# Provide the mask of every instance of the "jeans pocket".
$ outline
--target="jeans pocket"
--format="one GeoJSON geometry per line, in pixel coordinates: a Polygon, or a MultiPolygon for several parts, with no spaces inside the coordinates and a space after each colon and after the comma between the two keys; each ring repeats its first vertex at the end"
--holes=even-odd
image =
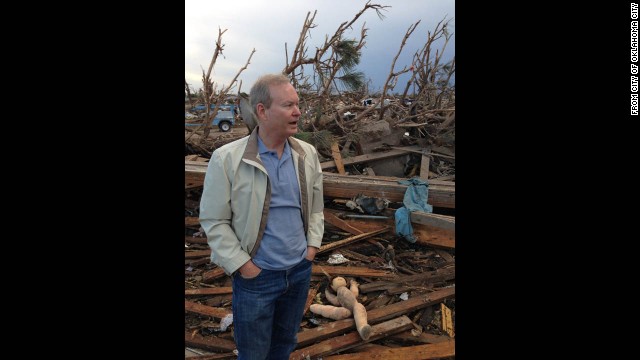
{"type": "Polygon", "coordinates": [[[252,277],[244,277],[238,270],[238,276],[243,279],[246,280],[252,280],[257,278],[263,273],[263,269],[260,269],[260,272],[254,276],[252,277]]]}

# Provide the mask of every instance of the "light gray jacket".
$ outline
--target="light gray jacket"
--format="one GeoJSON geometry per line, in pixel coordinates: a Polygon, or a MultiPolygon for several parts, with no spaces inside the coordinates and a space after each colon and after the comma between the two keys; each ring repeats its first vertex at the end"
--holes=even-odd
{"type": "MultiPolygon", "coordinates": [[[[267,172],[258,153],[257,126],[250,135],[227,144],[215,150],[210,159],[204,181],[204,189],[201,197],[199,220],[206,234],[211,250],[211,261],[223,268],[228,275],[232,274],[256,253],[265,230],[271,193],[267,172]]],[[[312,145],[300,140],[290,137],[288,141],[292,151],[295,169],[298,175],[304,227],[308,245],[320,248],[324,229],[322,171],[316,149],[312,145]]]]}

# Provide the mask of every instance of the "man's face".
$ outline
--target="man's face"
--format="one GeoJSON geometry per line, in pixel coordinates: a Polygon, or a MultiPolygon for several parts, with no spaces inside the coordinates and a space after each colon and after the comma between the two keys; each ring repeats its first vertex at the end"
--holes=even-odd
{"type": "Polygon", "coordinates": [[[298,124],[301,114],[299,107],[299,98],[293,86],[287,83],[270,86],[270,90],[272,101],[270,108],[266,108],[260,104],[258,106],[258,114],[262,121],[260,126],[265,128],[270,133],[276,136],[284,138],[295,135],[298,130],[298,124]]]}

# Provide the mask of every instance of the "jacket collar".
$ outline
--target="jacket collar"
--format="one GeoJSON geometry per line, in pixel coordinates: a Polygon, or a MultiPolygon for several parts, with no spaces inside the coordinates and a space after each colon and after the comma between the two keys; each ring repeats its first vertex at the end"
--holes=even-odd
{"type": "MultiPolygon", "coordinates": [[[[243,155],[243,159],[252,160],[262,164],[258,156],[259,152],[258,147],[258,131],[259,125],[254,128],[254,129],[249,136],[248,142],[243,155]]],[[[293,151],[304,157],[306,154],[298,140],[293,137],[289,137],[287,140],[289,144],[293,151]]]]}

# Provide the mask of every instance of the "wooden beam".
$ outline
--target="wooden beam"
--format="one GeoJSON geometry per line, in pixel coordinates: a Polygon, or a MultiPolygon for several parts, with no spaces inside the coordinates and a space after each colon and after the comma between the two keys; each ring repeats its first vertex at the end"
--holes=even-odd
{"type": "Polygon", "coordinates": [[[230,353],[226,353],[212,354],[202,355],[190,356],[185,359],[192,360],[235,360],[237,359],[237,355],[232,352],[230,353]]]}
{"type": "Polygon", "coordinates": [[[380,221],[370,221],[354,219],[345,220],[341,219],[337,216],[341,211],[325,208],[324,209],[325,222],[337,227],[338,228],[352,234],[357,235],[369,232],[380,230],[386,227],[394,227],[395,223],[391,221],[384,222],[380,221]]]}
{"type": "Polygon", "coordinates": [[[390,231],[390,228],[387,227],[382,229],[366,233],[359,234],[342,240],[333,242],[322,246],[320,248],[317,252],[318,254],[332,250],[342,246],[348,245],[357,241],[361,240],[390,231]]]}
{"type": "Polygon", "coordinates": [[[200,226],[199,219],[198,217],[185,217],[185,226],[190,227],[198,227],[200,226]]]}
{"type": "Polygon", "coordinates": [[[185,330],[185,345],[190,347],[208,350],[208,351],[221,352],[231,352],[236,349],[235,342],[213,336],[207,336],[206,338],[196,332],[192,333],[185,330]]]}
{"type": "Polygon", "coordinates": [[[207,239],[206,237],[199,237],[185,236],[185,242],[189,243],[204,244],[208,244],[207,239]]]}
{"type": "Polygon", "coordinates": [[[455,266],[444,268],[413,275],[408,275],[400,276],[394,279],[377,281],[359,285],[359,289],[361,293],[366,293],[374,291],[389,290],[399,287],[410,287],[445,281],[455,279],[455,266]]]}
{"type": "Polygon", "coordinates": [[[322,284],[318,283],[315,286],[309,289],[308,294],[307,300],[305,304],[305,307],[303,313],[304,315],[309,310],[310,306],[313,302],[313,301],[316,296],[317,292],[322,284]]]}
{"type": "Polygon", "coordinates": [[[423,332],[416,336],[411,333],[411,331],[406,331],[401,333],[395,334],[389,338],[396,341],[406,342],[423,343],[432,344],[446,342],[450,342],[454,340],[446,335],[437,335],[429,333],[423,332]]]}
{"type": "MultiPolygon", "coordinates": [[[[447,299],[455,297],[455,287],[451,287],[435,291],[426,295],[414,296],[405,301],[398,302],[393,304],[367,311],[367,320],[370,325],[376,324],[408,313],[420,309],[439,303],[447,299]]],[[[355,330],[355,323],[353,318],[334,321],[325,325],[316,327],[312,329],[298,333],[298,348],[342,334],[348,331],[355,330]]]]}
{"type": "MultiPolygon", "coordinates": [[[[323,189],[325,197],[340,198],[345,198],[350,199],[360,193],[372,197],[381,197],[393,202],[402,202],[404,195],[408,186],[397,183],[398,180],[407,180],[403,178],[376,176],[343,175],[327,172],[323,172],[323,189]]],[[[428,203],[436,207],[451,208],[455,208],[455,182],[447,181],[429,180],[428,203]]],[[[206,171],[206,163],[194,162],[185,161],[185,188],[201,186],[203,182],[206,171]]]]}
{"type": "MultiPolygon", "coordinates": [[[[359,194],[361,194],[372,197],[384,198],[393,202],[402,202],[408,185],[399,184],[397,180],[407,180],[403,178],[384,177],[378,176],[342,175],[324,172],[323,175],[323,191],[325,197],[350,199],[359,194]]],[[[430,180],[428,190],[428,203],[433,206],[447,208],[455,208],[455,182],[445,181],[430,180]]]]}
{"type": "Polygon", "coordinates": [[[419,173],[420,177],[424,180],[428,180],[429,176],[430,158],[428,155],[422,154],[420,171],[419,173]]]}
{"type": "Polygon", "coordinates": [[[455,340],[452,341],[432,344],[393,348],[380,349],[379,351],[368,353],[363,353],[347,354],[323,357],[324,360],[350,360],[391,359],[413,360],[434,359],[438,359],[455,357],[455,340]]]}
{"type": "Polygon", "coordinates": [[[386,337],[393,334],[412,328],[413,324],[408,317],[403,315],[395,319],[390,320],[371,326],[371,335],[366,341],[361,338],[357,331],[353,331],[342,336],[335,337],[307,347],[296,350],[290,355],[289,359],[297,359],[302,360],[311,358],[315,359],[321,356],[332,354],[355,347],[367,342],[372,342],[386,337]]]}
{"type": "Polygon", "coordinates": [[[219,278],[226,275],[224,271],[221,267],[217,267],[204,273],[202,278],[202,282],[206,283],[210,283],[219,278]]]}
{"type": "Polygon", "coordinates": [[[325,272],[333,277],[338,276],[368,277],[379,278],[395,278],[398,276],[391,272],[381,270],[371,269],[367,267],[341,266],[324,266],[313,264],[312,267],[312,275],[325,275],[325,272]]]}
{"type": "MultiPolygon", "coordinates": [[[[400,147],[387,151],[382,152],[378,152],[346,158],[341,159],[342,161],[342,166],[372,161],[394,157],[404,155],[412,151],[419,151],[421,148],[417,146],[411,146],[407,147],[400,147]]],[[[322,170],[330,169],[338,166],[335,161],[327,161],[320,163],[322,170]]]]}
{"type": "Polygon", "coordinates": [[[411,222],[435,227],[445,230],[449,230],[455,232],[455,217],[418,211],[415,211],[410,213],[411,222]]]}
{"type": "Polygon", "coordinates": [[[211,252],[212,251],[209,249],[205,250],[185,251],[185,259],[190,259],[204,257],[209,257],[211,253],[211,252]]]}
{"type": "Polygon", "coordinates": [[[210,316],[218,318],[223,318],[228,315],[233,313],[229,310],[224,308],[218,308],[200,304],[185,299],[185,311],[187,312],[194,313],[200,315],[210,316]]]}
{"type": "MultiPolygon", "coordinates": [[[[415,216],[411,212],[411,218],[414,235],[417,239],[416,243],[422,245],[446,249],[455,249],[455,217],[435,214],[429,214],[422,212],[418,212],[415,216]]],[[[352,219],[346,221],[339,218],[335,215],[340,212],[332,209],[324,208],[325,222],[326,222],[352,234],[361,234],[367,231],[374,231],[388,226],[395,230],[395,220],[391,219],[387,221],[368,221],[352,219]]]]}
{"type": "Polygon", "coordinates": [[[337,142],[333,142],[331,146],[331,148],[332,156],[334,160],[335,166],[337,169],[339,174],[345,175],[346,174],[339,147],[339,145],[337,142]]]}
{"type": "Polygon", "coordinates": [[[207,288],[189,289],[185,289],[185,296],[200,295],[212,295],[231,294],[232,292],[232,287],[220,287],[216,288],[207,288]]]}
{"type": "Polygon", "coordinates": [[[431,226],[419,224],[413,224],[413,233],[417,240],[416,244],[441,248],[448,249],[455,249],[455,234],[454,232],[431,226]]]}

